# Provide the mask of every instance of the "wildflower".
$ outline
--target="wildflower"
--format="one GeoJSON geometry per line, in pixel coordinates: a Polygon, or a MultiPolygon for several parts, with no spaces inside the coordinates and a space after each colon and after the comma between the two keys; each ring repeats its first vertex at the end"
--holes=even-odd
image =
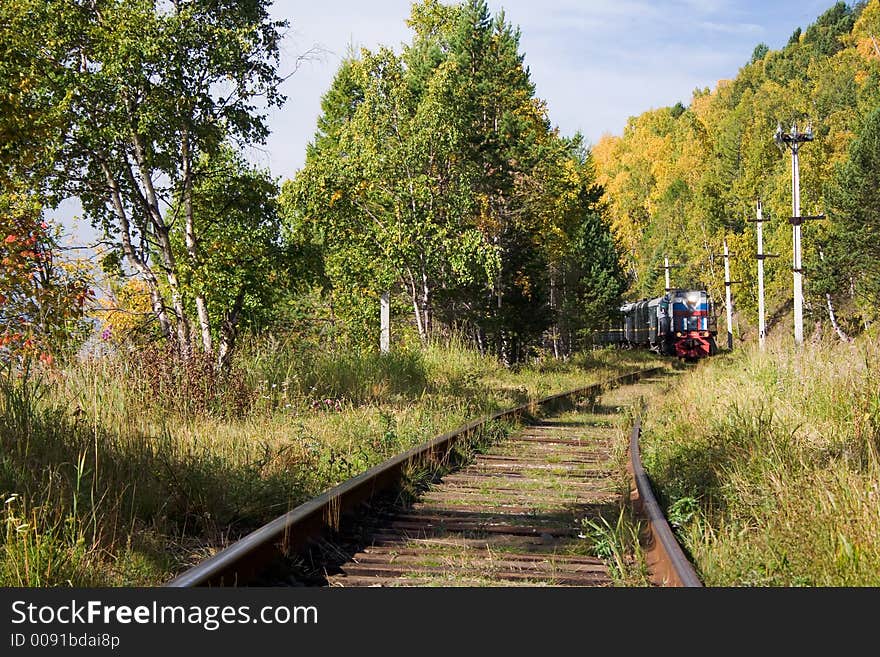
{"type": "Polygon", "coordinates": [[[9,244],[11,244],[17,241],[17,236],[13,234],[10,234],[5,238],[4,243],[9,244]]]}

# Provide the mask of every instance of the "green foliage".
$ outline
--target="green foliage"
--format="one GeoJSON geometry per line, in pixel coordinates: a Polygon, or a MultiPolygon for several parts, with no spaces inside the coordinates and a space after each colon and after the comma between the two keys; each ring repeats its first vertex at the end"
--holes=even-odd
{"type": "Polygon", "coordinates": [[[592,554],[604,560],[608,566],[612,578],[618,585],[641,586],[647,581],[647,569],[641,549],[639,536],[641,527],[639,522],[634,518],[630,509],[623,505],[613,526],[604,516],[582,519],[580,537],[589,541],[592,554]]]}
{"type": "MultiPolygon", "coordinates": [[[[193,172],[194,182],[192,192],[194,245],[188,245],[184,222],[175,222],[171,232],[171,245],[180,256],[181,285],[190,311],[195,316],[194,299],[203,297],[210,315],[218,319],[211,326],[214,341],[229,339],[230,323],[235,324],[234,316],[241,316],[240,324],[245,328],[257,328],[273,324],[277,316],[277,304],[287,295],[314,280],[315,276],[308,268],[312,260],[308,244],[301,244],[293,233],[283,237],[278,209],[278,187],[267,172],[251,167],[231,148],[225,147],[212,157],[204,156],[193,172]]],[[[180,215],[186,211],[180,201],[173,211],[180,215]]]]}
{"type": "Polygon", "coordinates": [[[756,46],[753,52],[751,59],[751,63],[754,63],[764,58],[770,50],[768,45],[762,42],[756,46]]]}
{"type": "Polygon", "coordinates": [[[857,138],[851,143],[848,160],[839,167],[830,195],[833,210],[834,232],[830,240],[829,262],[819,264],[826,275],[829,292],[845,291],[854,284],[860,296],[860,304],[867,317],[876,317],[880,298],[880,246],[876,236],[880,228],[880,109],[876,109],[866,118],[857,138]]]}
{"type": "Polygon", "coordinates": [[[196,0],[164,6],[145,0],[100,0],[88,3],[25,0],[4,5],[0,46],[6,52],[20,48],[25,55],[4,58],[4,97],[18,117],[30,112],[30,125],[4,117],[0,126],[20,152],[3,149],[5,171],[30,174],[31,191],[46,194],[53,204],[67,197],[78,196],[89,219],[125,259],[125,272],[142,280],[149,289],[151,310],[163,336],[174,339],[183,357],[193,352],[193,326],[198,324],[204,352],[212,352],[211,329],[221,334],[219,360],[222,366],[233,346],[235,329],[245,304],[256,307],[263,292],[243,283],[254,281],[253,272],[230,272],[231,280],[217,280],[221,276],[206,258],[206,242],[227,238],[228,253],[247,265],[267,264],[261,254],[243,260],[233,247],[240,236],[253,236],[244,248],[265,240],[266,200],[260,203],[254,196],[267,193],[267,184],[253,184],[244,200],[242,184],[257,183],[254,175],[229,173],[229,191],[198,168],[230,158],[225,144],[262,142],[268,133],[262,110],[282,104],[277,69],[282,23],[270,21],[267,0],[237,2],[196,0]],[[239,206],[228,208],[222,232],[216,221],[223,199],[221,193],[239,193],[239,206]],[[214,294],[211,305],[204,297],[205,281],[193,276],[195,270],[229,295],[214,294]],[[262,211],[247,219],[240,209],[246,200],[262,211]],[[185,250],[174,244],[174,231],[184,233],[185,250]],[[193,322],[192,299],[198,312],[193,322]]]}
{"type": "Polygon", "coordinates": [[[804,34],[803,43],[810,46],[818,54],[829,57],[840,51],[844,46],[840,38],[849,34],[853,28],[856,16],[854,11],[844,1],[839,1],[834,6],[819,17],[815,23],[808,28],[804,34]]]}
{"type": "Polygon", "coordinates": [[[669,523],[672,527],[679,528],[683,527],[694,519],[699,510],[699,503],[695,498],[689,497],[680,497],[673,502],[668,508],[666,512],[666,516],[669,523]]]}
{"type": "MultiPolygon", "coordinates": [[[[615,261],[617,244],[601,235],[605,227],[593,170],[579,137],[563,140],[550,126],[544,104],[536,97],[519,49],[519,33],[501,15],[492,17],[484,1],[474,0],[450,7],[428,0],[414,6],[408,23],[416,35],[399,55],[386,48],[347,57],[323,100],[323,112],[303,170],[284,189],[282,203],[288,222],[320,248],[336,311],[355,329],[369,326],[379,294],[392,288],[412,309],[412,322],[424,343],[433,335],[453,331],[471,335],[480,348],[511,362],[524,359],[552,327],[571,336],[584,326],[581,314],[572,311],[580,297],[589,293],[599,314],[614,305],[620,288],[614,267],[599,277],[595,268],[578,266],[584,260],[615,261]]],[[[571,350],[574,341],[569,337],[564,350],[571,350]]]]}

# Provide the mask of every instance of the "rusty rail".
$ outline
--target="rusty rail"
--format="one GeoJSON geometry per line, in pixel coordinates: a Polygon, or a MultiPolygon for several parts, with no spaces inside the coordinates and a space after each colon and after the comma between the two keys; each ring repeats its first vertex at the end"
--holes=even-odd
{"type": "Polygon", "coordinates": [[[665,586],[688,587],[702,587],[703,585],[696,572],[677,541],[656,499],[641,460],[639,442],[641,431],[641,419],[637,417],[632,431],[630,443],[630,452],[632,472],[637,488],[641,508],[649,523],[649,535],[647,543],[648,563],[655,583],[665,586]]]}
{"type": "Polygon", "coordinates": [[[293,553],[328,528],[337,527],[342,514],[353,509],[378,493],[393,488],[409,466],[427,462],[444,462],[457,442],[483,429],[488,423],[521,418],[525,413],[533,413],[539,407],[551,406],[563,400],[597,394],[605,387],[624,385],[665,369],[664,367],[655,367],[620,376],[608,381],[553,395],[473,421],[392,458],[302,504],[251,533],[168,582],[165,587],[187,587],[221,585],[244,585],[258,575],[272,559],[280,555],[293,553]]]}

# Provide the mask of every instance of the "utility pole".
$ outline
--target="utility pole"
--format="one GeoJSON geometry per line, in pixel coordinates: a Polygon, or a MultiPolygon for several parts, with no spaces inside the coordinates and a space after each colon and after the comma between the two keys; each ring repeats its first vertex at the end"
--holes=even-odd
{"type": "Polygon", "coordinates": [[[733,346],[732,317],[732,295],[731,291],[732,281],[730,280],[729,251],[726,239],[725,238],[724,243],[725,273],[726,314],[727,324],[727,338],[728,350],[732,350],[733,346]]]}
{"type": "Polygon", "coordinates": [[[732,316],[733,315],[732,298],[732,285],[741,283],[741,281],[732,281],[730,276],[730,256],[732,255],[729,250],[726,238],[723,243],[724,253],[719,256],[724,258],[725,278],[725,296],[726,308],[727,330],[727,344],[728,350],[733,350],[733,345],[732,316]]]}
{"type": "Polygon", "coordinates": [[[381,295],[380,318],[381,329],[380,336],[380,353],[384,354],[389,353],[390,349],[390,293],[386,292],[381,295]]]}
{"type": "Polygon", "coordinates": [[[805,131],[799,132],[797,123],[793,123],[789,133],[784,133],[780,122],[775,133],[774,140],[782,152],[786,147],[792,152],[792,197],[793,215],[790,221],[793,227],[793,265],[794,289],[794,326],[795,342],[798,346],[803,344],[803,280],[801,234],[801,226],[804,218],[800,216],[799,150],[802,143],[813,141],[814,138],[811,125],[808,124],[805,131]]]}
{"type": "Polygon", "coordinates": [[[763,217],[762,201],[758,198],[757,203],[757,218],[753,220],[749,219],[747,221],[756,223],[757,243],[758,281],[759,330],[759,343],[762,351],[765,347],[766,332],[765,311],[764,270],[764,262],[765,258],[779,257],[775,254],[765,254],[763,251],[763,224],[766,220],[763,217]]]}
{"type": "Polygon", "coordinates": [[[664,265],[663,269],[665,274],[665,292],[667,293],[671,291],[670,270],[673,268],[679,268],[684,265],[678,264],[670,264],[668,257],[664,257],[664,265]]]}

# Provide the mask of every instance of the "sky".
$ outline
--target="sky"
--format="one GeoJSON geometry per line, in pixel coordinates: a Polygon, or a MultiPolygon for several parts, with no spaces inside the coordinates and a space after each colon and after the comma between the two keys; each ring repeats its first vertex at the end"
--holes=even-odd
{"type": "MultiPolygon", "coordinates": [[[[713,87],[719,79],[732,78],[749,60],[756,45],[764,41],[773,50],[784,46],[797,26],[805,28],[833,4],[833,0],[538,0],[489,0],[493,15],[503,8],[509,22],[522,28],[521,48],[539,97],[548,102],[551,121],[566,135],[580,130],[591,144],[597,142],[603,133],[621,134],[628,118],[652,108],[689,102],[694,88],[713,87]]],[[[412,3],[408,0],[325,0],[321,2],[275,0],[273,15],[291,22],[285,42],[282,70],[291,72],[296,58],[317,45],[322,53],[301,65],[284,85],[288,103],[269,117],[273,134],[261,159],[275,175],[289,178],[303,165],[306,144],[313,138],[321,100],[350,45],[374,49],[381,44],[399,48],[413,36],[405,24],[412,3]]]]}
{"type": "MultiPolygon", "coordinates": [[[[731,79],[748,62],[756,45],[763,42],[773,49],[782,48],[797,27],[805,28],[833,4],[832,0],[488,0],[493,15],[503,9],[509,22],[521,28],[521,48],[538,96],[548,103],[550,119],[566,136],[580,131],[592,145],[606,133],[621,134],[629,117],[657,107],[688,103],[695,88],[714,87],[719,79],[731,79]]],[[[389,46],[397,50],[413,36],[404,23],[410,12],[411,0],[274,0],[272,18],[291,22],[282,45],[281,74],[290,76],[281,88],[288,102],[267,114],[271,134],[266,144],[249,148],[247,158],[282,180],[293,177],[304,162],[306,145],[313,139],[322,96],[330,86],[341,60],[352,48],[389,46]]],[[[59,208],[60,217],[75,241],[87,240],[91,231],[81,222],[71,222],[79,207],[70,201],[59,208]]]]}

